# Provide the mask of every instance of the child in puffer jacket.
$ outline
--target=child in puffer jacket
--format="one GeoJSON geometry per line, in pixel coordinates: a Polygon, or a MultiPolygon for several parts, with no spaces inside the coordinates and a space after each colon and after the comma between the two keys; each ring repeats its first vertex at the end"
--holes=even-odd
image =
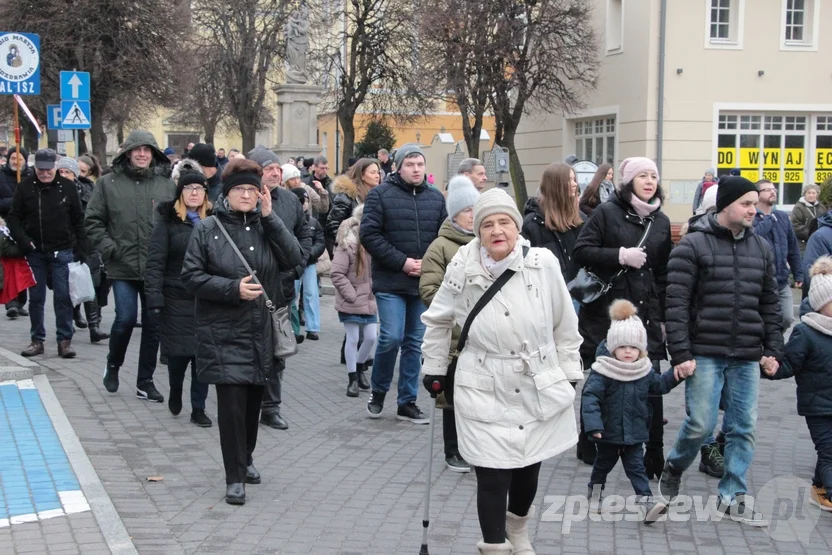
{"type": "Polygon", "coordinates": [[[781,358],[778,358],[779,369],[763,368],[767,378],[777,380],[794,376],[797,384],[797,404],[798,414],[804,417],[817,453],[817,459],[809,501],[820,507],[823,511],[832,512],[832,366],[829,361],[832,357],[832,257],[822,256],[816,260],[810,269],[811,280],[808,298],[812,311],[803,314],[800,322],[794,328],[781,358]]]}
{"type": "Polygon", "coordinates": [[[634,306],[630,301],[620,299],[613,302],[610,307],[611,324],[606,339],[606,356],[598,356],[584,387],[582,395],[582,414],[586,433],[597,445],[597,452],[588,487],[590,510],[600,512],[603,491],[607,476],[621,458],[625,471],[633,486],[646,524],[653,524],[665,513],[667,505],[663,501],[653,498],[644,463],[643,445],[649,438],[648,423],[650,419],[648,395],[665,394],[678,385],[684,377],[671,370],[661,375],[655,372],[647,355],[647,334],[634,306]]]}

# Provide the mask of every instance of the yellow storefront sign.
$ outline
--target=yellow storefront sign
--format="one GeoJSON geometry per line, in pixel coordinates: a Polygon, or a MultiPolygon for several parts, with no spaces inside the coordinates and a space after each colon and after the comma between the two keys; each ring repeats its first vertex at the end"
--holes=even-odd
{"type": "Polygon", "coordinates": [[[783,183],[803,183],[804,181],[805,172],[801,170],[787,170],[783,172],[783,183]]]}
{"type": "Polygon", "coordinates": [[[815,172],[815,180],[814,182],[818,184],[822,184],[826,181],[832,178],[832,170],[820,170],[815,172]]]}
{"type": "Polygon", "coordinates": [[[815,165],[816,170],[832,170],[832,149],[826,148],[819,148],[814,152],[816,152],[815,165]]]}
{"type": "Polygon", "coordinates": [[[762,173],[762,178],[773,183],[780,183],[781,172],[772,170],[764,170],[762,173]]]}
{"type": "Polygon", "coordinates": [[[718,148],[718,157],[717,166],[721,168],[731,168],[736,167],[735,151],[736,149],[732,147],[726,148],[718,148]]]}
{"type": "Polygon", "coordinates": [[[740,156],[740,167],[745,168],[759,168],[760,164],[760,149],[756,148],[739,148],[740,156]]]}
{"type": "MultiPolygon", "coordinates": [[[[783,167],[788,170],[791,169],[800,170],[805,167],[805,151],[801,148],[785,148],[783,155],[783,167]]],[[[785,182],[791,182],[790,180],[785,182]]]]}
{"type": "Polygon", "coordinates": [[[741,176],[753,182],[757,182],[760,178],[760,174],[759,170],[752,170],[743,169],[741,172],[741,176]]]}
{"type": "Polygon", "coordinates": [[[763,169],[780,169],[781,153],[779,148],[767,148],[763,150],[763,169]]]}

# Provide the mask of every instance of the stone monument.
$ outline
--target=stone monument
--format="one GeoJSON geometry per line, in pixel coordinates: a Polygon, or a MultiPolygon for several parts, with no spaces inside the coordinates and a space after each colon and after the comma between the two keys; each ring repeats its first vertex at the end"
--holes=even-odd
{"type": "Polygon", "coordinates": [[[277,127],[279,136],[279,143],[272,149],[284,160],[291,156],[301,155],[307,157],[318,155],[322,151],[317,141],[317,106],[321,101],[324,91],[323,87],[308,84],[309,80],[306,71],[306,59],[309,41],[309,10],[304,5],[300,10],[296,10],[286,23],[286,83],[275,87],[278,105],[277,127]]]}

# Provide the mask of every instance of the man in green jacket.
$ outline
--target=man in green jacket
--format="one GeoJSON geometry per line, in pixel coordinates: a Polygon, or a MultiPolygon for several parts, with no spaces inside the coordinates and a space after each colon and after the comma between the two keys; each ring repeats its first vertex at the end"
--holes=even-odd
{"type": "Polygon", "coordinates": [[[159,341],[159,325],[157,316],[147,311],[144,287],[144,278],[148,248],[154,223],[155,208],[159,203],[171,200],[175,194],[175,187],[170,178],[169,160],[158,147],[156,140],[150,132],[135,130],[129,134],[119,155],[112,162],[112,172],[98,180],[86,211],[86,228],[90,243],[101,252],[114,293],[116,317],[112,327],[106,368],[103,383],[108,392],[115,393],[119,386],[118,373],[123,362],[138,315],[138,301],[141,300],[143,325],[139,357],[136,396],[141,399],[162,403],[164,399],[153,384],[159,341]]]}

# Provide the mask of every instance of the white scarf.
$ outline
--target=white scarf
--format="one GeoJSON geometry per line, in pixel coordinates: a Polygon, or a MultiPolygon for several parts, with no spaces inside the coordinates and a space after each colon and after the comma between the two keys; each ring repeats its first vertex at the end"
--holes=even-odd
{"type": "Polygon", "coordinates": [[[520,254],[521,244],[520,240],[518,240],[513,249],[506,257],[499,261],[494,260],[488,253],[485,247],[480,246],[481,262],[484,268],[496,279],[505,271],[520,254]]]}
{"type": "Polygon", "coordinates": [[[801,317],[801,321],[810,327],[828,336],[832,336],[832,318],[831,318],[819,313],[814,312],[808,313],[801,317]]]}
{"type": "Polygon", "coordinates": [[[631,363],[620,361],[612,357],[602,356],[596,359],[591,368],[600,374],[615,380],[625,382],[635,381],[642,378],[647,375],[652,371],[652,363],[648,357],[641,358],[631,363]]]}

